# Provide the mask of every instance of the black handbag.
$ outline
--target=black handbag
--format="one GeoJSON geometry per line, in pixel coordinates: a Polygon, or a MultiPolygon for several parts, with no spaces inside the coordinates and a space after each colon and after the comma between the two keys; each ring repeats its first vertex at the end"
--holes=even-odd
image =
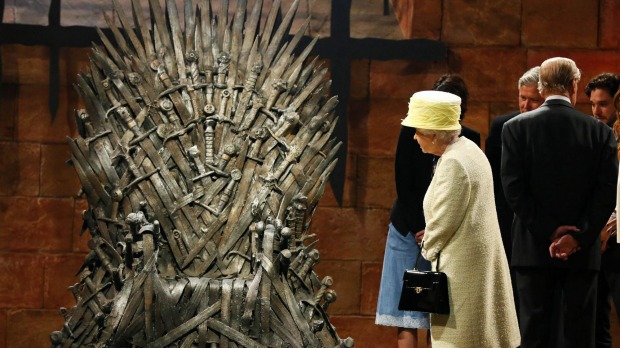
{"type": "MultiPolygon", "coordinates": [[[[421,250],[416,259],[416,263],[413,270],[405,270],[403,277],[403,284],[398,309],[405,311],[415,311],[442,314],[450,314],[448,295],[448,280],[446,274],[442,272],[424,271],[417,270],[418,261],[421,253],[421,250]]],[[[437,259],[437,269],[439,269],[439,253],[437,259]]]]}

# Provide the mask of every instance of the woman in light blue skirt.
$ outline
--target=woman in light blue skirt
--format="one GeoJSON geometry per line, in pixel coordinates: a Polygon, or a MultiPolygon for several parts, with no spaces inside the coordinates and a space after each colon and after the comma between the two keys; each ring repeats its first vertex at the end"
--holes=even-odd
{"type": "MultiPolygon", "coordinates": [[[[397,310],[403,283],[403,274],[406,269],[412,269],[416,261],[417,256],[420,250],[412,233],[408,233],[404,236],[390,223],[386,245],[375,324],[381,325],[399,327],[399,347],[417,347],[417,328],[429,329],[429,313],[397,310]]],[[[421,256],[418,262],[418,270],[430,270],[430,263],[421,256]]]]}

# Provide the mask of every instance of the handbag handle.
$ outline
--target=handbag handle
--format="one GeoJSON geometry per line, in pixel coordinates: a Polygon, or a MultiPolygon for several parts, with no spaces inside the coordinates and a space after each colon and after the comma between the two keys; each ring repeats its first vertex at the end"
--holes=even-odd
{"type": "MultiPolygon", "coordinates": [[[[416,258],[416,262],[414,268],[414,270],[417,270],[417,267],[418,263],[424,243],[424,241],[423,240],[420,246],[420,250],[416,258]]],[[[439,269],[440,253],[440,251],[437,255],[437,260],[436,271],[440,270],[439,269]]]]}

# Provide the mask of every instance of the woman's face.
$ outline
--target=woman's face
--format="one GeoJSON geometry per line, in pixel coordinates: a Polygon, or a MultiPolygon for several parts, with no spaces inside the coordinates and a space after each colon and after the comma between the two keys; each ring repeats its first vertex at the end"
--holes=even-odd
{"type": "Polygon", "coordinates": [[[421,148],[423,153],[428,153],[435,154],[434,149],[435,151],[436,144],[434,143],[435,135],[424,134],[423,131],[417,130],[413,138],[417,141],[421,148]]]}

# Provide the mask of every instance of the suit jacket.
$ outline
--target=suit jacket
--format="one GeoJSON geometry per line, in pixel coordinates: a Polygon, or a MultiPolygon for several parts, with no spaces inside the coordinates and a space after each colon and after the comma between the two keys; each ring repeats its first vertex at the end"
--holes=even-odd
{"type": "Polygon", "coordinates": [[[511,229],[514,213],[506,200],[501,183],[500,171],[501,165],[501,134],[503,126],[506,122],[518,115],[520,111],[517,111],[496,117],[491,124],[488,136],[485,143],[485,151],[491,167],[493,178],[495,201],[495,206],[505,251],[508,260],[511,260],[511,229]]]}
{"type": "Polygon", "coordinates": [[[462,124],[461,135],[475,143],[478,147],[480,147],[481,141],[480,133],[475,130],[463,125],[462,124]]]}
{"type": "Polygon", "coordinates": [[[537,109],[515,117],[504,125],[502,135],[501,179],[507,201],[516,214],[512,232],[513,244],[511,265],[516,266],[527,266],[598,270],[600,266],[600,233],[614,207],[618,165],[616,141],[610,128],[592,117],[575,110],[571,104],[563,100],[553,99],[546,101],[537,109]],[[553,259],[549,256],[550,237],[556,228],[562,225],[575,225],[581,230],[572,234],[579,243],[581,250],[570,256],[568,261],[553,259]]]}

